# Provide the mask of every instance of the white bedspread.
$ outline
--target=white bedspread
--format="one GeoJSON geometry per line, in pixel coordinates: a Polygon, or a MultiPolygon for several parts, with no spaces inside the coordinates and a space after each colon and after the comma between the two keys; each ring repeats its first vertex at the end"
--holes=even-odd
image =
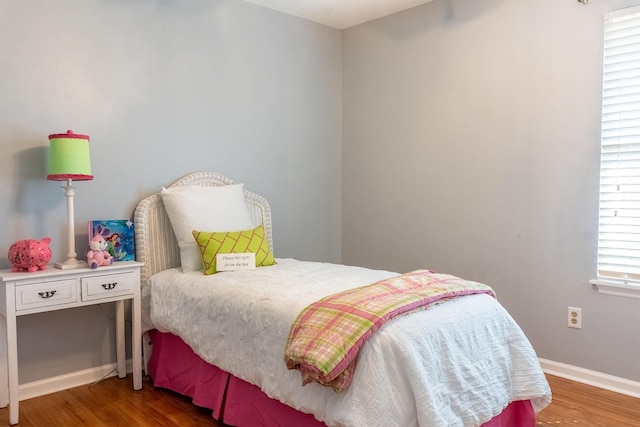
{"type": "Polygon", "coordinates": [[[457,298],[425,310],[396,318],[378,330],[360,352],[353,382],[347,390],[339,393],[314,383],[301,387],[300,372],[287,370],[283,360],[283,353],[290,327],[299,312],[307,305],[327,295],[352,287],[364,285],[398,274],[389,272],[330,264],[278,259],[278,264],[249,271],[228,272],[207,276],[197,272],[183,273],[175,268],[154,275],[151,280],[151,318],[156,328],[179,336],[205,360],[260,388],[268,395],[303,412],[311,413],[330,426],[477,426],[497,415],[513,400],[531,399],[536,410],[540,410],[550,402],[550,390],[533,349],[519,327],[498,302],[488,295],[475,295],[457,298]]]}

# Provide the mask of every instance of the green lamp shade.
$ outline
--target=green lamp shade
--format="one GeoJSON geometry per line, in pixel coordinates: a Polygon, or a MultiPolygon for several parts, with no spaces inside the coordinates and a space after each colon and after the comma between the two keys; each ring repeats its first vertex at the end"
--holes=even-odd
{"type": "Polygon", "coordinates": [[[49,135],[50,147],[48,161],[48,172],[47,179],[56,181],[77,180],[92,180],[93,176],[91,170],[89,147],[89,135],[74,134],[70,129],[64,134],[55,134],[49,135]]]}

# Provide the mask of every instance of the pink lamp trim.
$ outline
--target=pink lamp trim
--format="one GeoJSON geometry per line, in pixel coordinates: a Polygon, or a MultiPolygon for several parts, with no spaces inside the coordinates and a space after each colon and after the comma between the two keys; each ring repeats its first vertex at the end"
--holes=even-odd
{"type": "Polygon", "coordinates": [[[71,130],[69,130],[65,133],[57,134],[52,134],[48,136],[49,140],[57,138],[64,138],[79,139],[83,139],[90,140],[90,138],[88,135],[76,134],[71,130]]]}
{"type": "Polygon", "coordinates": [[[47,176],[47,180],[60,181],[65,181],[69,179],[76,181],[89,180],[93,180],[93,175],[77,174],[50,174],[48,175],[47,176]]]}

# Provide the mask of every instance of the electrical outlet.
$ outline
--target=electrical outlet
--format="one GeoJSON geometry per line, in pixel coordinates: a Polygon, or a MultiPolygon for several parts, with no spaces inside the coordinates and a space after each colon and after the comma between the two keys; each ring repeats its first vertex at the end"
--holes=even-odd
{"type": "Polygon", "coordinates": [[[581,329],[582,325],[582,315],[581,308],[573,307],[568,307],[568,327],[572,328],[581,329]]]}

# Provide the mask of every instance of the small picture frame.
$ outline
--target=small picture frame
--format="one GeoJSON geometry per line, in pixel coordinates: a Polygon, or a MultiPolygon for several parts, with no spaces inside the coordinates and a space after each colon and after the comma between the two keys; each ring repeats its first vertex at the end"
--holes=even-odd
{"type": "Polygon", "coordinates": [[[88,224],[88,234],[89,242],[96,234],[101,234],[107,242],[107,251],[113,256],[114,262],[125,261],[131,261],[135,260],[135,245],[134,224],[132,219],[116,219],[114,220],[91,220],[88,224]]]}

